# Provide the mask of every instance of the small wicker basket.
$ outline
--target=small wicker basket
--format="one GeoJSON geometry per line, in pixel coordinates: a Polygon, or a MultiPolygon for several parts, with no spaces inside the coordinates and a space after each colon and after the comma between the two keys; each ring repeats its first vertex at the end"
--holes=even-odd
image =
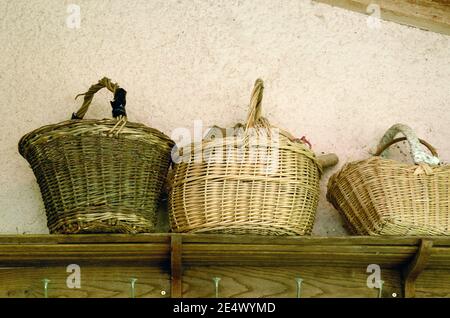
{"type": "Polygon", "coordinates": [[[411,129],[407,125],[398,124],[391,127],[386,133],[380,143],[375,156],[369,159],[348,163],[338,172],[329,179],[327,197],[334,207],[341,212],[347,222],[350,229],[354,234],[365,235],[450,235],[450,166],[440,164],[435,149],[423,140],[418,139],[411,129]],[[415,164],[408,164],[380,157],[389,146],[403,140],[407,140],[411,149],[412,156],[415,164]],[[426,146],[430,151],[431,155],[423,150],[420,143],[426,146]],[[407,137],[393,138],[399,133],[403,133],[407,137]]]}
{"type": "Polygon", "coordinates": [[[104,77],[98,84],[92,86],[85,95],[83,104],[79,111],[72,115],[72,120],[42,127],[23,136],[19,143],[19,152],[30,163],[39,184],[46,209],[49,233],[124,233],[153,232],[156,222],[155,214],[163,185],[171,161],[170,153],[174,143],[165,134],[144,125],[127,121],[125,109],[125,90],[104,77]],[[92,120],[82,120],[95,93],[104,86],[114,93],[114,99],[112,103],[114,119],[92,120]]]}
{"type": "Polygon", "coordinates": [[[288,133],[270,125],[266,119],[261,116],[261,106],[263,91],[263,81],[258,79],[253,90],[247,122],[240,133],[235,131],[231,134],[205,139],[200,143],[181,148],[182,159],[175,164],[169,197],[169,214],[173,232],[277,235],[307,235],[311,233],[319,197],[319,181],[322,169],[314,154],[305,144],[288,133]]]}

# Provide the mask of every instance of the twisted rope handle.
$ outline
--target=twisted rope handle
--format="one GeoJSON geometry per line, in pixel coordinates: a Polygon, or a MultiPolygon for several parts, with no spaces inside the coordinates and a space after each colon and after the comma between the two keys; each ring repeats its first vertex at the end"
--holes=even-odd
{"type": "Polygon", "coordinates": [[[255,82],[250,101],[250,107],[247,119],[245,130],[246,132],[250,128],[270,128],[270,125],[266,119],[262,115],[262,101],[264,88],[264,84],[262,79],[258,78],[255,82]]]}
{"type": "Polygon", "coordinates": [[[381,140],[379,144],[375,155],[378,156],[379,155],[383,156],[383,152],[390,146],[395,143],[403,140],[407,140],[410,146],[411,153],[414,163],[420,165],[418,164],[424,163],[432,165],[438,165],[440,162],[436,150],[428,143],[418,138],[414,132],[409,126],[402,124],[395,124],[385,133],[381,140]],[[431,155],[425,152],[421,147],[421,143],[425,145],[431,152],[431,155]],[[402,133],[405,137],[394,139],[394,138],[398,133],[402,133]]]}
{"type": "Polygon", "coordinates": [[[126,113],[125,109],[126,101],[125,99],[126,95],[126,91],[119,87],[118,83],[113,83],[108,77],[104,77],[95,84],[91,86],[87,92],[78,95],[74,98],[76,99],[80,96],[84,96],[84,100],[82,105],[77,112],[72,114],[72,119],[83,119],[91,103],[96,92],[105,87],[114,94],[114,101],[110,102],[113,109],[113,118],[120,117],[126,117],[126,113]]]}

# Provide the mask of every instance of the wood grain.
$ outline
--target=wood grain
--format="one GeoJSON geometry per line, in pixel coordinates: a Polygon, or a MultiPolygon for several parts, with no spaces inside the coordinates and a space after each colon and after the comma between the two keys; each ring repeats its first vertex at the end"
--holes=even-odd
{"type": "Polygon", "coordinates": [[[381,19],[419,28],[431,31],[450,35],[450,2],[447,0],[392,0],[388,1],[376,0],[314,0],[320,2],[365,14],[368,14],[368,6],[371,4],[379,5],[381,15],[381,19]]]}
{"type": "Polygon", "coordinates": [[[181,236],[172,236],[171,245],[171,298],[180,298],[182,295],[182,278],[183,274],[182,261],[182,240],[181,236]]]}
{"type": "Polygon", "coordinates": [[[94,264],[103,263],[113,260],[117,262],[130,262],[144,264],[157,264],[165,262],[170,258],[170,249],[167,244],[159,243],[125,244],[23,244],[0,244],[0,265],[42,264],[55,264],[59,262],[69,262],[73,261],[90,263],[94,264]]]}
{"type": "MultiPolygon", "coordinates": [[[[173,234],[162,233],[146,235],[76,235],[66,236],[55,235],[25,236],[0,236],[0,265],[28,265],[39,264],[53,265],[63,262],[80,261],[93,264],[105,264],[109,262],[154,265],[163,265],[171,262],[171,239],[175,237],[182,239],[182,251],[183,263],[190,265],[248,265],[263,264],[267,266],[323,265],[328,266],[358,266],[369,263],[374,263],[393,268],[403,266],[413,259],[419,247],[421,238],[417,237],[285,237],[271,237],[228,235],[207,235],[173,234]]],[[[429,263],[430,268],[450,269],[450,238],[433,237],[434,248],[429,263]]]]}
{"type": "Polygon", "coordinates": [[[131,286],[130,282],[131,278],[137,278],[135,289],[136,297],[141,297],[145,298],[154,297],[170,297],[170,283],[169,274],[160,268],[156,267],[135,267],[131,266],[123,267],[112,266],[108,267],[86,266],[80,264],[81,270],[81,289],[71,289],[67,287],[66,280],[70,273],[66,273],[66,266],[44,267],[28,267],[0,268],[0,297],[3,298],[11,297],[16,298],[40,298],[44,297],[44,292],[42,279],[46,278],[50,280],[48,291],[48,298],[55,298],[60,297],[81,298],[95,297],[106,298],[128,298],[131,294],[131,286]],[[160,294],[164,291],[165,295],[160,294]]]}
{"type": "Polygon", "coordinates": [[[44,234],[6,235],[0,235],[0,245],[17,244],[74,244],[78,243],[83,244],[116,243],[120,244],[137,243],[155,243],[170,244],[171,236],[176,235],[182,235],[184,243],[195,243],[250,244],[287,245],[378,245],[401,245],[418,246],[421,239],[431,239],[434,243],[434,247],[443,246],[450,246],[450,236],[416,237],[418,236],[352,236],[327,237],[307,236],[287,236],[275,237],[271,236],[239,235],[195,234],[150,233],[133,235],[125,234],[94,234],[72,235],[48,235],[44,234]]]}
{"type": "MultiPolygon", "coordinates": [[[[48,235],[0,236],[0,283],[0,297],[43,297],[43,278],[51,279],[49,297],[130,297],[130,278],[137,278],[136,297],[212,297],[214,293],[213,277],[220,277],[219,295],[225,297],[296,297],[296,277],[303,278],[302,297],[377,297],[378,290],[369,289],[366,284],[367,276],[366,269],[369,264],[377,264],[381,266],[384,283],[383,295],[390,298],[394,292],[400,298],[402,294],[401,270],[413,263],[423,237],[280,237],[173,234],[164,233],[137,235],[84,235],[72,236],[48,235]],[[82,288],[77,290],[68,289],[65,283],[68,274],[64,269],[71,263],[79,264],[82,269],[82,288]]],[[[446,297],[450,295],[450,238],[446,237],[427,238],[433,245],[426,268],[416,281],[416,297],[446,297]]]]}
{"type": "Polygon", "coordinates": [[[426,238],[430,239],[434,242],[434,246],[450,246],[450,236],[422,237],[412,236],[414,237],[402,236],[351,236],[329,237],[305,236],[281,237],[259,236],[222,235],[210,234],[183,234],[183,242],[188,243],[201,243],[210,244],[215,243],[230,244],[244,244],[277,245],[358,245],[364,246],[367,245],[382,245],[384,246],[399,245],[419,246],[421,238],[426,238]]]}
{"type": "Polygon", "coordinates": [[[134,235],[126,234],[93,234],[71,235],[51,234],[53,235],[39,234],[9,235],[0,235],[0,244],[40,244],[38,243],[47,244],[70,244],[81,243],[85,244],[94,243],[94,244],[101,243],[147,243],[170,243],[170,234],[166,233],[150,233],[148,234],[138,234],[134,235]]]}
{"type": "MultiPolygon", "coordinates": [[[[231,298],[240,297],[279,297],[296,298],[296,276],[303,279],[301,294],[301,298],[326,297],[363,297],[374,298],[378,297],[378,289],[371,289],[367,287],[367,278],[366,267],[354,268],[327,267],[327,268],[307,266],[303,267],[287,267],[289,268],[248,266],[242,267],[231,266],[227,267],[215,266],[186,268],[184,272],[183,297],[201,297],[212,298],[214,294],[214,288],[212,277],[220,277],[219,297],[231,298]]],[[[392,298],[392,293],[397,293],[397,297],[401,297],[401,283],[398,270],[382,270],[382,278],[385,282],[383,296],[392,298]]]]}
{"type": "Polygon", "coordinates": [[[414,298],[416,294],[415,287],[416,280],[426,267],[428,263],[432,250],[433,242],[430,240],[422,240],[420,247],[416,254],[414,258],[404,270],[402,274],[404,278],[404,293],[405,297],[410,298],[414,298]]]}
{"type": "Polygon", "coordinates": [[[446,270],[432,270],[434,271],[425,270],[417,279],[415,285],[415,297],[418,298],[432,297],[435,298],[450,298],[450,271],[446,270]]]}

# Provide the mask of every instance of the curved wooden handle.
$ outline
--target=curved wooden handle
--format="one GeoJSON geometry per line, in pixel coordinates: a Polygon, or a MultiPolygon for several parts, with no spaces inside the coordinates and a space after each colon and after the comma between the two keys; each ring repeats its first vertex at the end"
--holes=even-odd
{"type": "MultiPolygon", "coordinates": [[[[407,138],[405,137],[401,137],[397,138],[388,143],[381,148],[377,150],[374,156],[378,156],[382,153],[388,148],[394,144],[399,142],[407,140],[407,138]]],[[[420,143],[429,149],[433,156],[438,157],[438,154],[435,148],[430,144],[424,140],[419,138],[420,139],[418,139],[420,143]]]]}
{"type": "Polygon", "coordinates": [[[407,140],[410,147],[411,155],[415,164],[425,164],[436,165],[440,163],[440,161],[438,157],[435,149],[430,145],[417,137],[414,131],[407,125],[398,123],[390,127],[385,133],[380,142],[378,146],[377,155],[382,155],[383,151],[391,145],[395,143],[403,140],[407,140]],[[426,152],[420,144],[427,146],[433,154],[431,155],[426,152]],[[400,133],[406,137],[402,138],[395,139],[395,136],[400,133]]]}
{"type": "Polygon", "coordinates": [[[324,169],[325,168],[331,167],[337,164],[339,160],[337,155],[333,153],[328,153],[330,154],[326,154],[317,156],[317,160],[321,165],[324,169]]]}

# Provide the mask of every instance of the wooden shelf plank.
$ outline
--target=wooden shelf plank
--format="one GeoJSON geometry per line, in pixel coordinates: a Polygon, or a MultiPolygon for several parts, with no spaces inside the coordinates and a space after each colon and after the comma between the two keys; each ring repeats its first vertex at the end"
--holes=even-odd
{"type": "Polygon", "coordinates": [[[111,266],[107,268],[100,266],[83,266],[81,270],[82,276],[80,289],[74,288],[68,288],[66,282],[68,274],[66,270],[66,266],[40,266],[26,267],[0,268],[0,298],[10,297],[17,298],[43,298],[44,292],[42,280],[46,278],[50,280],[48,294],[49,298],[60,297],[86,298],[90,297],[103,298],[116,298],[114,297],[126,298],[130,297],[130,279],[137,276],[138,280],[136,283],[136,297],[145,298],[149,297],[154,298],[170,297],[170,278],[168,274],[159,267],[139,266],[132,264],[128,266],[111,266]],[[162,294],[161,291],[167,292],[162,294]]]}
{"type": "MultiPolygon", "coordinates": [[[[214,265],[225,264],[261,264],[267,266],[284,264],[288,266],[298,265],[319,264],[330,267],[336,264],[352,266],[374,263],[394,268],[403,265],[414,258],[420,246],[421,237],[274,237],[227,235],[180,234],[161,233],[157,234],[123,235],[119,234],[73,235],[0,235],[0,264],[55,263],[73,260],[92,263],[98,262],[102,264],[115,261],[122,262],[134,262],[151,264],[165,262],[170,264],[171,254],[171,237],[182,237],[182,261],[189,265],[204,264],[214,265]]],[[[432,237],[433,247],[429,262],[429,267],[450,268],[450,237],[432,237]]]]}
{"type": "Polygon", "coordinates": [[[133,243],[161,243],[170,244],[171,236],[183,236],[183,243],[196,243],[249,244],[296,245],[350,245],[354,244],[359,245],[403,245],[418,246],[421,239],[429,239],[433,240],[435,246],[450,246],[450,236],[425,236],[421,237],[415,236],[348,236],[328,237],[306,236],[272,236],[238,235],[200,234],[157,233],[147,233],[145,234],[81,234],[77,235],[45,234],[0,235],[0,245],[5,244],[37,244],[41,243],[46,244],[72,244],[81,243],[85,244],[114,243],[124,244],[133,243]]]}
{"type": "Polygon", "coordinates": [[[369,14],[368,9],[369,5],[374,4],[379,6],[380,10],[381,19],[415,27],[422,29],[444,34],[450,35],[450,2],[447,0],[392,0],[388,1],[376,0],[314,0],[317,2],[325,3],[334,6],[361,13],[365,14],[369,14]]]}
{"type": "MultiPolygon", "coordinates": [[[[252,266],[227,266],[189,267],[184,271],[183,280],[183,297],[214,297],[214,288],[212,277],[220,277],[219,292],[219,297],[231,298],[236,297],[283,297],[292,298],[296,297],[296,277],[301,277],[303,280],[301,297],[307,298],[314,297],[355,297],[378,298],[378,290],[366,287],[367,275],[364,269],[339,267],[318,267],[308,266],[302,267],[298,266],[286,267],[263,267],[256,265],[252,266]]],[[[383,270],[383,278],[385,282],[383,288],[383,297],[392,299],[392,293],[396,293],[398,297],[402,296],[400,279],[396,270],[383,270]]]]}
{"type": "Polygon", "coordinates": [[[170,233],[149,233],[147,234],[138,234],[134,235],[124,234],[78,234],[80,235],[73,234],[69,235],[53,234],[50,235],[46,234],[35,234],[13,235],[0,235],[0,244],[12,244],[14,243],[19,244],[23,243],[28,244],[62,244],[66,243],[71,244],[80,243],[87,244],[92,243],[96,244],[101,243],[161,243],[170,244],[170,233]]]}
{"type": "Polygon", "coordinates": [[[76,235],[0,235],[0,297],[42,297],[42,278],[48,278],[52,282],[51,291],[53,297],[128,297],[131,276],[138,279],[138,296],[143,297],[211,297],[213,293],[212,277],[221,277],[220,290],[223,297],[295,297],[295,276],[304,278],[304,297],[377,297],[377,290],[367,288],[367,265],[376,264],[380,266],[384,283],[383,297],[403,296],[401,274],[403,269],[414,263],[424,239],[433,242],[425,270],[417,278],[415,286],[417,296],[448,296],[450,292],[440,281],[447,283],[450,278],[450,237],[278,237],[223,235],[179,234],[161,233],[156,234],[122,235],[118,234],[76,235]],[[69,290],[64,286],[67,275],[65,269],[68,264],[78,264],[82,268],[84,287],[80,290],[69,290]]]}

